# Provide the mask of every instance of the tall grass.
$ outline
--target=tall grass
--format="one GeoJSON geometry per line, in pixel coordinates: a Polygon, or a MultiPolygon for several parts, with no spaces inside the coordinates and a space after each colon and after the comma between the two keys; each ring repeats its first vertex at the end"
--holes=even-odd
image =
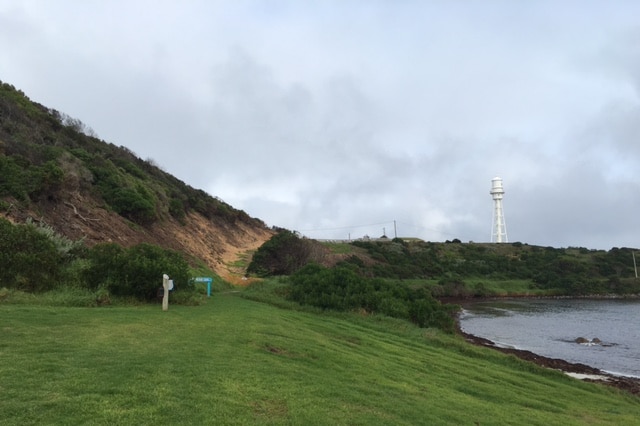
{"type": "MultiPolygon", "coordinates": [[[[78,286],[66,285],[46,292],[38,293],[30,293],[14,289],[0,288],[0,304],[21,304],[56,307],[91,307],[147,305],[147,302],[143,302],[131,296],[112,296],[104,287],[93,290],[78,286]]],[[[170,304],[195,306],[204,302],[206,291],[171,291],[170,296],[170,304]]]]}
{"type": "Polygon", "coordinates": [[[99,297],[98,292],[74,286],[59,287],[56,290],[35,294],[12,289],[0,288],[0,302],[6,304],[24,304],[48,306],[73,307],[86,307],[97,306],[99,297]]]}

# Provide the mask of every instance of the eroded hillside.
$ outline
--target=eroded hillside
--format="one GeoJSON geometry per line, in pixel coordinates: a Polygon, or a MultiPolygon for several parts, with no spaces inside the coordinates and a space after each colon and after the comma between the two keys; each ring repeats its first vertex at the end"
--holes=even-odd
{"type": "Polygon", "coordinates": [[[199,190],[193,188],[155,166],[152,162],[140,159],[128,149],[101,141],[82,122],[31,101],[20,91],[7,84],[0,83],[0,215],[15,223],[22,223],[30,219],[50,226],[57,232],[73,240],[83,239],[89,247],[102,242],[113,242],[126,247],[145,242],[180,251],[188,255],[194,264],[200,260],[225,279],[235,282],[240,280],[243,271],[237,267],[236,260],[254,250],[274,234],[263,222],[199,190]]]}
{"type": "Polygon", "coordinates": [[[237,284],[241,283],[243,270],[233,266],[237,261],[252,252],[270,238],[274,232],[264,227],[257,227],[242,223],[222,227],[196,213],[189,213],[183,225],[171,219],[155,224],[148,228],[139,227],[116,214],[98,206],[92,201],[84,199],[80,201],[75,197],[74,202],[50,203],[43,209],[34,210],[21,208],[12,203],[2,215],[15,223],[23,223],[29,219],[49,225],[57,232],[73,240],[83,239],[88,246],[104,242],[114,242],[126,247],[145,242],[180,251],[193,258],[202,260],[206,265],[227,281],[237,284]]]}

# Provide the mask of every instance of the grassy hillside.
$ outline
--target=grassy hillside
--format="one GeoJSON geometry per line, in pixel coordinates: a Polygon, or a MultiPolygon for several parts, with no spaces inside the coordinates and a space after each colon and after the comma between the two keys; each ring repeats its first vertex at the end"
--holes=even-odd
{"type": "Polygon", "coordinates": [[[0,187],[0,197],[11,197],[22,204],[54,202],[66,199],[70,192],[79,191],[101,200],[105,206],[134,223],[146,225],[172,217],[177,220],[184,220],[188,212],[197,212],[210,219],[232,222],[236,220],[251,221],[245,212],[235,209],[221,200],[210,196],[203,191],[195,189],[157,167],[152,160],[142,160],[127,148],[102,141],[81,121],[33,102],[21,92],[10,85],[0,82],[0,151],[3,155],[0,161],[0,169],[4,178],[0,187]]]}
{"type": "Polygon", "coordinates": [[[596,384],[585,383],[490,350],[470,346],[458,338],[429,329],[419,329],[405,322],[370,316],[316,314],[282,309],[238,297],[239,293],[217,295],[199,307],[172,306],[167,313],[155,306],[90,309],[1,304],[0,313],[3,337],[0,343],[0,417],[6,425],[55,424],[399,424],[525,424],[529,425],[640,424],[640,405],[638,399],[596,384]]]}

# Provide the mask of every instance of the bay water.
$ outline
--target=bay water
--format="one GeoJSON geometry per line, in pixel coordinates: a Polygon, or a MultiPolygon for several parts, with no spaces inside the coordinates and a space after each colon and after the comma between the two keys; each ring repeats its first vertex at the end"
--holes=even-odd
{"type": "Polygon", "coordinates": [[[464,304],[460,319],[460,327],[464,332],[491,340],[497,345],[530,351],[546,357],[563,359],[570,362],[586,364],[612,374],[640,378],[640,299],[501,299],[464,304]],[[582,343],[578,343],[576,339],[581,339],[582,343]]]}

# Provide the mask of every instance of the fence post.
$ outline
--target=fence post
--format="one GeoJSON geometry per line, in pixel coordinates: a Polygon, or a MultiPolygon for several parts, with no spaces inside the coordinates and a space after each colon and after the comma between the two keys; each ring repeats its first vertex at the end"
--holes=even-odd
{"type": "Polygon", "coordinates": [[[169,277],[167,274],[163,274],[163,284],[164,292],[162,304],[162,308],[163,312],[168,310],[169,290],[169,277]]]}

